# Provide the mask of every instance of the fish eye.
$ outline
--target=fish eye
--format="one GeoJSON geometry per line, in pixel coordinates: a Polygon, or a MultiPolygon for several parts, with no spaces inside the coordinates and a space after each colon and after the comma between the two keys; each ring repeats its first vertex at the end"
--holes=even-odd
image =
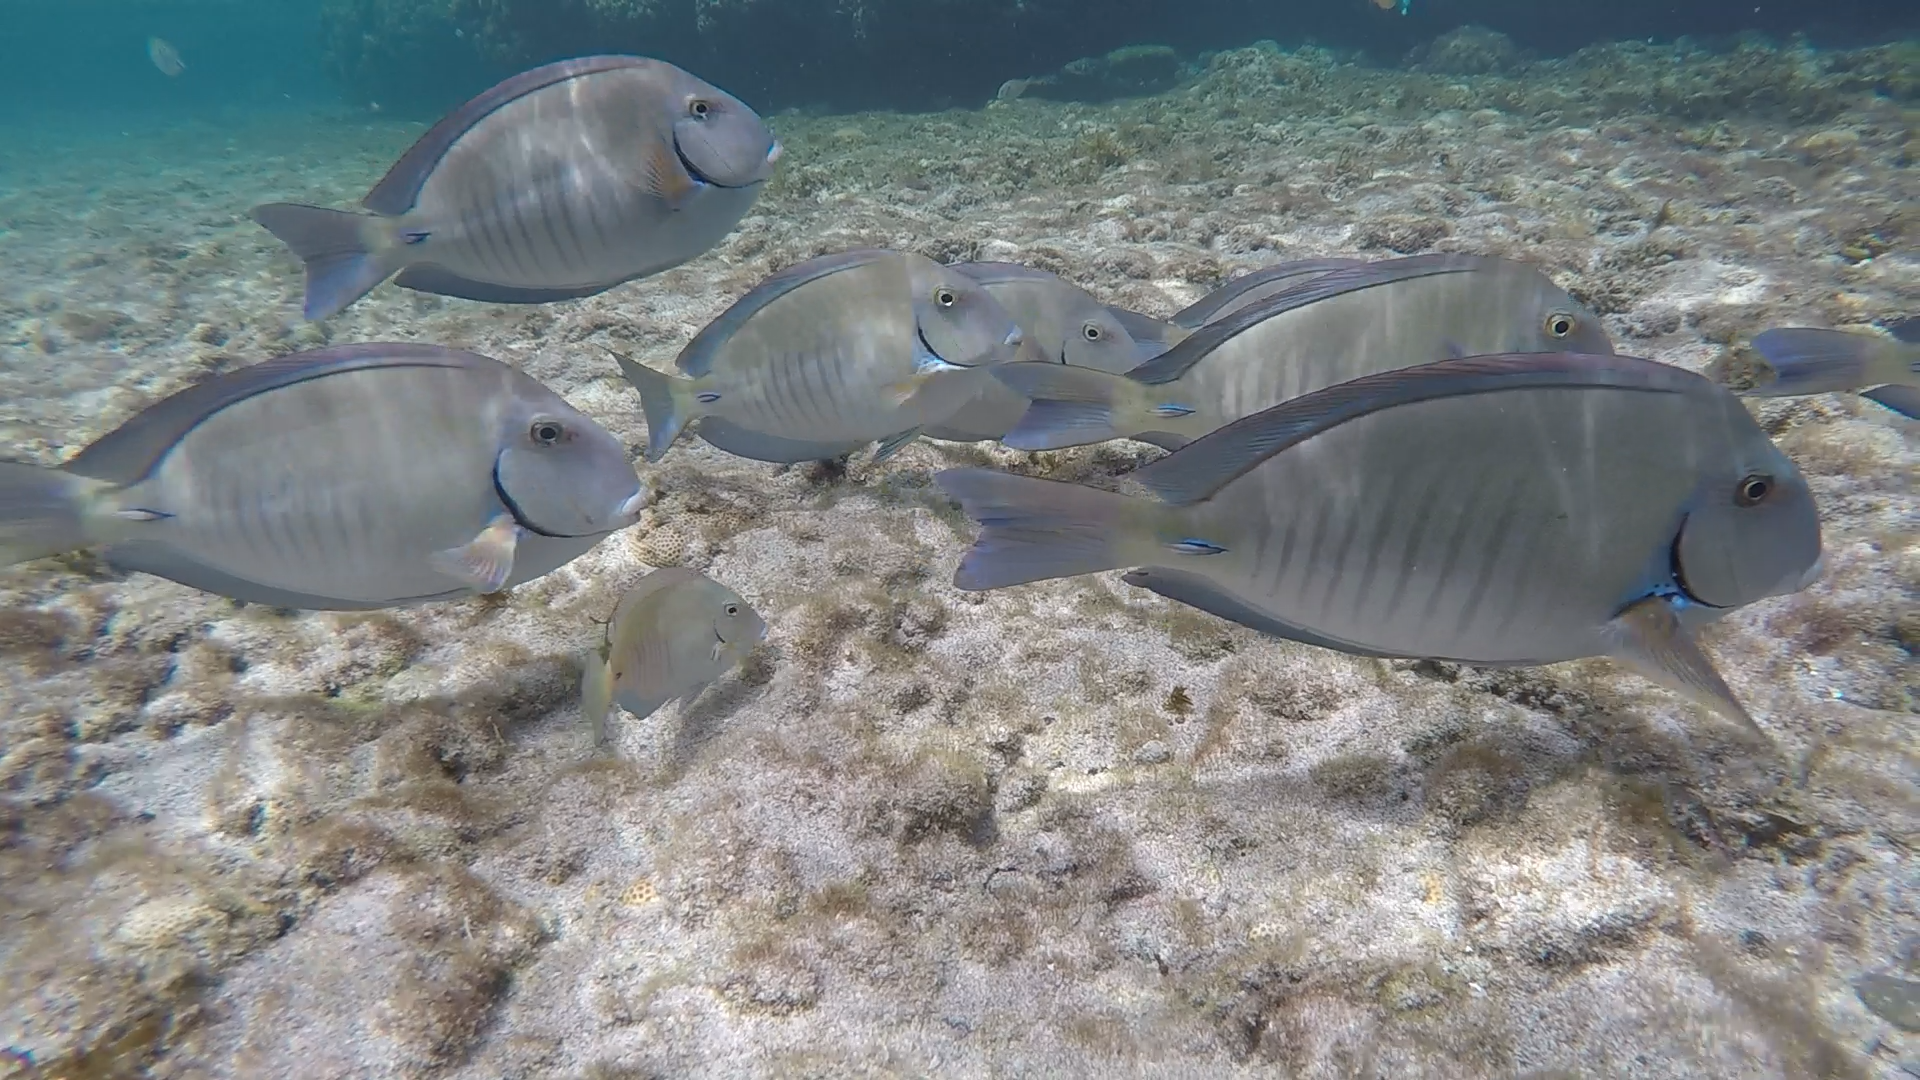
{"type": "Polygon", "coordinates": [[[939,306],[945,308],[951,308],[957,301],[957,295],[951,288],[941,287],[934,291],[934,300],[939,306]]]}
{"type": "Polygon", "coordinates": [[[535,444],[542,446],[551,446],[559,442],[565,434],[564,426],[555,420],[542,420],[534,422],[529,433],[532,440],[535,444]]]}
{"type": "Polygon", "coordinates": [[[700,99],[693,99],[688,106],[689,115],[697,119],[704,119],[711,113],[711,106],[707,101],[700,99]]]}
{"type": "Polygon", "coordinates": [[[733,617],[738,615],[739,611],[739,605],[733,603],[729,603],[724,606],[723,613],[729,617],[733,617]]]}
{"type": "Polygon", "coordinates": [[[1101,327],[1095,323],[1089,322],[1083,326],[1083,335],[1085,339],[1091,342],[1100,340],[1104,333],[1101,327]]]}
{"type": "Polygon", "coordinates": [[[1741,480],[1736,489],[1736,503],[1741,506],[1754,506],[1766,500],[1774,488],[1773,477],[1763,474],[1750,474],[1741,480]]]}
{"type": "Polygon", "coordinates": [[[1567,336],[1574,330],[1576,322],[1573,316],[1563,313],[1555,313],[1548,316],[1545,322],[1545,328],[1550,336],[1557,338],[1563,338],[1567,336]]]}

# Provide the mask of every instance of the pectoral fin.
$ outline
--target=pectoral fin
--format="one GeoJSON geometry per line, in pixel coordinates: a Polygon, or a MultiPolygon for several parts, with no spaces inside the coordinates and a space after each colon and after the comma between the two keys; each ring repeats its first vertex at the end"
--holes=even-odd
{"type": "Polygon", "coordinates": [[[693,178],[688,174],[670,145],[664,140],[657,140],[647,159],[648,189],[665,202],[670,209],[678,211],[696,188],[693,178]]]}
{"type": "Polygon", "coordinates": [[[922,428],[917,427],[879,441],[872,459],[872,464],[878,464],[888,459],[922,434],[922,428]]]}
{"type": "Polygon", "coordinates": [[[1765,741],[1767,737],[1736,698],[1708,658],[1684,628],[1667,600],[1650,596],[1626,608],[1606,625],[1612,656],[1646,678],[1734,720],[1765,741]]]}
{"type": "Polygon", "coordinates": [[[438,552],[432,556],[432,565],[438,571],[463,582],[481,593],[494,593],[503,588],[511,574],[516,547],[522,530],[510,515],[503,513],[496,516],[472,541],[458,547],[438,552]]]}

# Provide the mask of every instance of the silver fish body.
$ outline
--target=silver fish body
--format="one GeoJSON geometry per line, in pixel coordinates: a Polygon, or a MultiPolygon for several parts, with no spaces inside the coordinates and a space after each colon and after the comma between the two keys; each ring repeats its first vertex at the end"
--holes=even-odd
{"type": "Polygon", "coordinates": [[[221,376],[163,400],[92,445],[59,470],[9,463],[0,474],[0,555],[13,561],[89,545],[101,545],[109,562],[233,598],[277,606],[339,610],[389,607],[495,591],[546,574],[637,519],[645,494],[621,442],[528,375],[478,354],[425,345],[369,343],[291,355],[221,376]]]}
{"type": "MultiPolygon", "coordinates": [[[[954,268],[980,282],[1011,315],[1024,334],[1024,343],[1017,360],[1069,364],[1115,373],[1129,371],[1162,350],[1135,342],[1126,319],[1077,286],[1050,272],[1010,263],[978,262],[955,264],[954,268]]],[[[954,441],[977,441],[1000,438],[1017,423],[1028,407],[1028,400],[1000,382],[983,380],[980,394],[944,424],[928,427],[925,433],[932,438],[954,441]]]]}
{"type": "Polygon", "coordinates": [[[1008,365],[995,375],[1036,403],[1003,441],[1016,449],[1053,449],[1119,438],[1143,438],[1171,449],[1242,417],[1347,379],[1457,356],[1526,351],[1612,352],[1612,345],[1597,318],[1528,264],[1498,258],[1442,254],[1326,268],[1294,275],[1285,289],[1216,316],[1166,352],[1121,377],[1029,364],[1008,365]]]}
{"type": "Polygon", "coordinates": [[[1365,260],[1349,258],[1320,258],[1285,262],[1254,271],[1229,281],[1169,318],[1168,323],[1188,331],[1196,330],[1207,323],[1220,320],[1243,308],[1296,287],[1305,280],[1332,271],[1365,265],[1365,260]]]}
{"type": "Polygon", "coordinates": [[[595,746],[606,740],[606,719],[614,703],[643,720],[671,699],[690,698],[740,664],[766,634],[765,620],[732,589],[694,570],[672,566],[653,571],[621,599],[609,623],[607,644],[602,654],[585,662],[582,683],[583,709],[595,746]]]}
{"type": "Polygon", "coordinates": [[[1160,501],[980,470],[955,470],[935,477],[986,528],[955,578],[961,588],[986,588],[1132,565],[1127,581],[1279,636],[1359,654],[1447,659],[1480,664],[1527,666],[1606,654],[1744,717],[1686,632],[1739,606],[1806,587],[1821,569],[1818,513],[1805,481],[1730,393],[1683,369],[1612,355],[1520,354],[1445,361],[1342,383],[1235,422],[1134,473],[1160,501]]]}
{"type": "Polygon", "coordinates": [[[343,308],[397,272],[396,284],[421,291],[492,302],[532,303],[586,296],[683,263],[714,246],[751,207],[781,151],[755,112],[731,96],[668,62],[632,56],[597,56],[557,62],[523,73],[487,90],[442,120],[407,151],[364,200],[370,216],[283,203],[256,207],[253,217],[291,247],[307,266],[306,317],[319,320],[343,308]]]}
{"type": "Polygon", "coordinates": [[[811,259],[770,277],[713,321],[682,351],[676,363],[684,376],[670,377],[623,358],[620,367],[641,394],[649,425],[649,457],[657,461],[687,424],[699,418],[701,438],[733,454],[772,462],[831,458],[879,440],[882,457],[929,426],[945,421],[975,397],[988,380],[987,368],[1010,359],[1023,344],[1023,333],[984,287],[964,274],[914,253],[865,249],[811,259]]]}
{"type": "Polygon", "coordinates": [[[1771,366],[1770,377],[1746,392],[1751,396],[1771,397],[1833,392],[1855,392],[1909,418],[1920,419],[1920,316],[1890,324],[1891,337],[1817,328],[1774,328],[1754,337],[1752,346],[1771,366]]]}

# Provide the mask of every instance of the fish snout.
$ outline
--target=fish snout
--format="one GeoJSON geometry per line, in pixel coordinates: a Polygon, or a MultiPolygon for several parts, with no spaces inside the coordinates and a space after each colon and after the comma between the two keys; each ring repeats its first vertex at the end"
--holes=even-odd
{"type": "Polygon", "coordinates": [[[614,512],[613,520],[623,527],[637,521],[649,500],[650,492],[646,484],[642,483],[631,496],[622,501],[614,512]]]}
{"type": "Polygon", "coordinates": [[[1813,563],[1799,576],[1797,580],[1786,592],[1790,593],[1802,591],[1815,583],[1823,576],[1826,569],[1826,561],[1823,552],[1818,555],[1813,563]]]}

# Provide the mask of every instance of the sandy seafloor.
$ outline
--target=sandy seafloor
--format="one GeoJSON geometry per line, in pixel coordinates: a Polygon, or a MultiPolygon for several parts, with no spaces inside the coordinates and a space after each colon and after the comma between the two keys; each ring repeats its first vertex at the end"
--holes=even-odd
{"type": "MultiPolygon", "coordinates": [[[[1767,749],[1601,660],[1508,674],[1351,658],[1266,639],[1098,576],[968,596],[948,584],[972,529],[929,484],[934,469],[982,461],[1098,482],[1158,453],[1130,444],[1038,456],[923,441],[883,466],[773,468],[684,441],[649,476],[659,496],[643,524],[506,598],[359,616],[270,613],[73,557],[0,571],[0,1046],[0,1076],[257,1078],[770,1076],[1881,1077],[1920,1075],[1920,1041],[1863,1008],[1849,980],[1920,965],[1915,723],[1916,425],[1854,397],[1756,404],[1821,501],[1830,573],[1810,591],[1741,610],[1708,636],[1711,652],[1777,746],[1767,749]],[[683,561],[729,582],[770,619],[768,646],[698,702],[618,726],[618,757],[582,765],[575,667],[619,593],[654,566],[683,561]]],[[[271,198],[350,206],[422,128],[369,115],[229,117],[117,131],[48,123],[8,130],[0,214],[0,447],[53,464],[157,397],[213,372],[322,341],[419,340],[469,347],[524,367],[638,448],[645,424],[602,345],[665,367],[688,336],[763,275],[806,256],[865,243],[1041,265],[1134,308],[1166,315],[1232,273],[1291,257],[1442,249],[1528,258],[1602,312],[1622,350],[1697,369],[1738,370],[1738,344],[1768,324],[1853,325],[1920,307],[1914,108],[1854,93],[1797,121],[1679,108],[1644,114],[1544,80],[1398,74],[1249,49],[1172,95],[1094,108],[1024,100],[942,115],[773,116],[789,151],[781,177],[723,247],[684,268],[587,300],[531,309],[442,300],[385,287],[322,327],[297,321],[298,267],[243,211],[271,198]]]]}

